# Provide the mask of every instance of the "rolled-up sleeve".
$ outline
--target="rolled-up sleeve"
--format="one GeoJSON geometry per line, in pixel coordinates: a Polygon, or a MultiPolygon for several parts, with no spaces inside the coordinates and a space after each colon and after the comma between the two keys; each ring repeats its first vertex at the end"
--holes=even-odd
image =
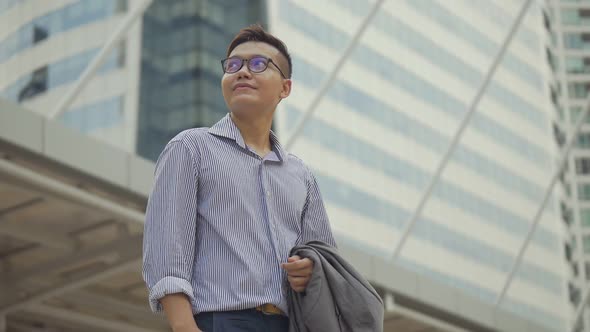
{"type": "Polygon", "coordinates": [[[182,141],[172,141],[165,147],[156,164],[154,187],[148,201],[144,230],[143,249],[143,277],[149,290],[149,300],[151,309],[155,312],[163,311],[159,299],[168,294],[185,293],[193,304],[195,299],[191,282],[193,273],[197,211],[198,171],[199,158],[190,151],[182,141]]]}
{"type": "Polygon", "coordinates": [[[306,200],[302,214],[302,229],[300,237],[297,242],[299,244],[304,244],[313,241],[322,241],[335,247],[336,245],[329,221],[317,181],[315,177],[310,170],[306,168],[307,195],[306,200]]]}

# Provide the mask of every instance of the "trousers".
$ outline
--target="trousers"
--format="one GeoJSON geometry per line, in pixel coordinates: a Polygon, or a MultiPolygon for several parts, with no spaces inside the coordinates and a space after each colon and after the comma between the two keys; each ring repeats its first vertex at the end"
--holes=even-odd
{"type": "Polygon", "coordinates": [[[269,315],[254,309],[246,309],[246,310],[219,312],[206,312],[197,314],[195,318],[198,328],[205,332],[288,332],[289,326],[289,319],[281,315],[269,315]]]}

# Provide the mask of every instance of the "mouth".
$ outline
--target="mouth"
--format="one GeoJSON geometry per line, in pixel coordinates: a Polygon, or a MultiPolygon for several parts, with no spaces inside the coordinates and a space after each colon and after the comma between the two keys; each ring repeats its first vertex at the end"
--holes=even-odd
{"type": "Polygon", "coordinates": [[[255,89],[252,85],[244,83],[239,83],[241,84],[236,84],[233,89],[235,91],[240,90],[251,89],[255,89]]]}

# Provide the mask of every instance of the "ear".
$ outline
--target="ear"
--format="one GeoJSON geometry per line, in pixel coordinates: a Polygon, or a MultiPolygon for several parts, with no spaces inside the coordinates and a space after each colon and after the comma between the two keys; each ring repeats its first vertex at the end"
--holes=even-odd
{"type": "Polygon", "coordinates": [[[279,96],[279,98],[283,99],[289,96],[291,91],[292,86],[292,82],[291,79],[284,79],[282,85],[282,90],[279,96]]]}

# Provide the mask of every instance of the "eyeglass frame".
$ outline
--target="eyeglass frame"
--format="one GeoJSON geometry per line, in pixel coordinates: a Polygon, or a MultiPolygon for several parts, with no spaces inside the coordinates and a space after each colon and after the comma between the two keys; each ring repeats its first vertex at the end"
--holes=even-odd
{"type": "Polygon", "coordinates": [[[241,58],[236,56],[230,57],[220,60],[223,72],[229,74],[233,74],[239,71],[243,68],[245,62],[249,62],[248,63],[247,67],[250,72],[255,73],[261,73],[268,69],[269,63],[272,63],[276,68],[284,79],[288,79],[284,74],[277,64],[271,58],[260,55],[257,55],[251,58],[241,58]],[[225,66],[224,63],[228,60],[233,58],[242,60],[241,61],[241,65],[240,66],[236,71],[229,73],[225,70],[225,66]],[[259,71],[253,71],[250,67],[249,65],[251,60],[257,58],[261,58],[267,60],[266,65],[266,66],[263,70],[259,71]]]}

